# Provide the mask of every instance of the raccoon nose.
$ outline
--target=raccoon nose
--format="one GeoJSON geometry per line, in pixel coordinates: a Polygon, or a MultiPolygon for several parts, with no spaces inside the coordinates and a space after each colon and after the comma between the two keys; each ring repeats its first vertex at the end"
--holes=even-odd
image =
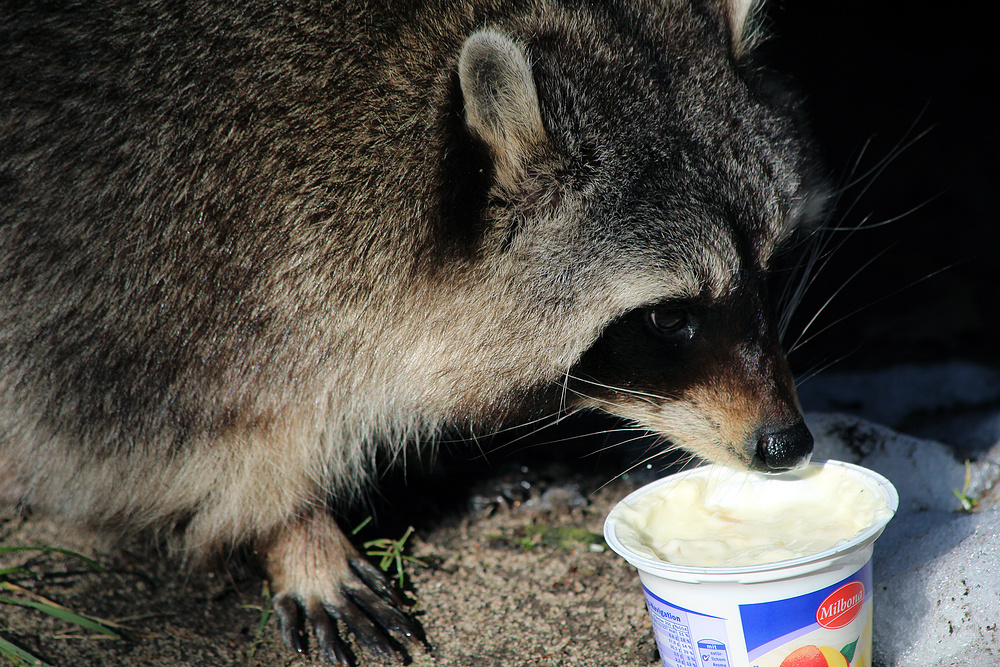
{"type": "Polygon", "coordinates": [[[756,451],[751,464],[752,469],[763,472],[779,472],[795,469],[808,463],[812,453],[814,441],[813,437],[804,421],[800,420],[793,426],[770,431],[766,426],[761,429],[757,442],[756,451]]]}

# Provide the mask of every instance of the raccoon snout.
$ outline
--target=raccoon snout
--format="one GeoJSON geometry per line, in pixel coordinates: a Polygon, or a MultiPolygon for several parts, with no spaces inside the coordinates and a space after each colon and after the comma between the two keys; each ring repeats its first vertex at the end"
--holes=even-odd
{"type": "Polygon", "coordinates": [[[766,426],[760,430],[754,455],[750,467],[758,471],[775,473],[794,469],[803,466],[810,460],[814,443],[813,437],[804,421],[800,420],[792,426],[775,430],[766,426]]]}

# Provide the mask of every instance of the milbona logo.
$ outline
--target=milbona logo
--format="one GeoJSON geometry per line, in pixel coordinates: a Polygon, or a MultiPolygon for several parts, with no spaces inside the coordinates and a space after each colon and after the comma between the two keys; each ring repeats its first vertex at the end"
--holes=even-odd
{"type": "Polygon", "coordinates": [[[855,619],[860,612],[865,598],[865,587],[861,581],[852,581],[840,587],[828,595],[818,607],[816,613],[816,620],[822,627],[830,629],[837,629],[845,627],[855,619]]]}

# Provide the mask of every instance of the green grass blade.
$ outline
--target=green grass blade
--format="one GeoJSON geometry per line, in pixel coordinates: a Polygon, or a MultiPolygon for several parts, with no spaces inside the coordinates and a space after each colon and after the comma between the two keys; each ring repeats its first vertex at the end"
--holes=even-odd
{"type": "Polygon", "coordinates": [[[10,575],[34,575],[34,572],[21,567],[12,567],[10,568],[6,568],[0,569],[0,579],[5,578],[10,575]]]}
{"type": "Polygon", "coordinates": [[[93,631],[103,635],[107,635],[117,639],[121,639],[120,634],[100,623],[70,611],[32,600],[20,600],[15,598],[0,596],[0,604],[10,604],[32,608],[54,617],[93,631]]]}
{"type": "Polygon", "coordinates": [[[352,535],[357,535],[366,525],[372,521],[372,517],[368,516],[358,525],[352,530],[352,535]]]}
{"type": "Polygon", "coordinates": [[[15,664],[36,665],[43,667],[52,667],[35,656],[0,636],[0,656],[4,657],[15,664]]]}

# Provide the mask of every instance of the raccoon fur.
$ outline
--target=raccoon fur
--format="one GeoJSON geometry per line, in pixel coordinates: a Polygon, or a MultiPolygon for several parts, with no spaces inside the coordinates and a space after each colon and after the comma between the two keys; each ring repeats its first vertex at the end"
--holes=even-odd
{"type": "Polygon", "coordinates": [[[0,3],[0,498],[115,531],[178,531],[184,553],[195,561],[249,544],[271,577],[283,637],[298,650],[308,621],[328,659],[344,661],[343,627],[373,652],[391,652],[414,628],[323,507],[367,484],[380,448],[422,447],[444,428],[485,429],[545,410],[592,408],[622,416],[703,458],[763,470],[791,469],[808,458],[812,445],[771,315],[765,284],[771,257],[795,227],[820,209],[825,191],[794,97],[771,85],[754,56],[753,0],[484,0],[411,2],[302,0],[218,3],[120,0],[0,3]]]}

